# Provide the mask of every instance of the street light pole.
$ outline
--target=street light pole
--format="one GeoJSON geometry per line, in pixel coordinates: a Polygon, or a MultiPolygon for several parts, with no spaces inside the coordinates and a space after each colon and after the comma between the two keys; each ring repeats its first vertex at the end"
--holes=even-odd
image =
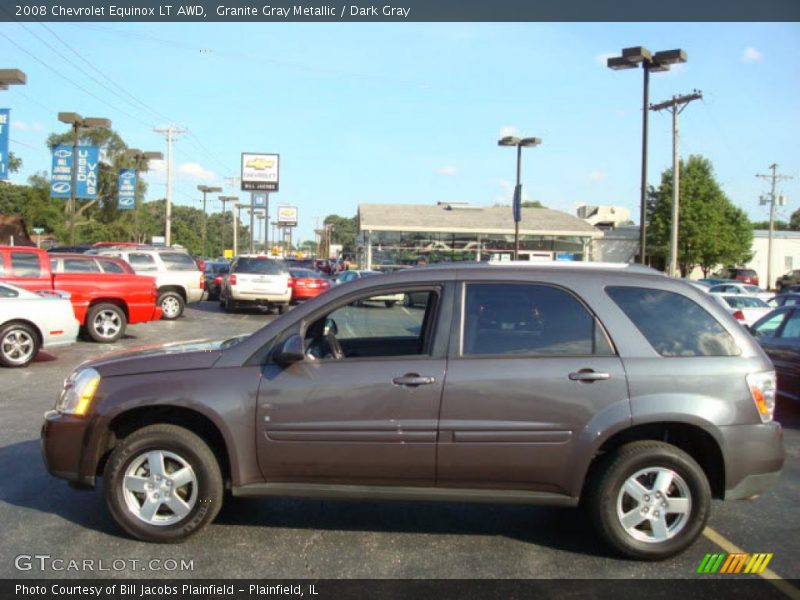
{"type": "Polygon", "coordinates": [[[514,232],[514,254],[513,259],[518,261],[519,253],[519,223],[521,219],[521,151],[522,147],[533,147],[542,143],[542,139],[534,137],[522,138],[514,136],[506,136],[497,141],[499,146],[516,146],[517,151],[516,174],[516,183],[514,191],[513,204],[514,232]]]}
{"type": "Polygon", "coordinates": [[[225,206],[228,201],[234,203],[238,200],[238,196],[218,196],[218,198],[222,203],[222,216],[223,220],[222,227],[222,232],[221,236],[222,240],[222,249],[223,257],[225,254],[225,235],[226,213],[225,206]]]}
{"type": "Polygon", "coordinates": [[[198,185],[197,189],[203,193],[203,210],[202,233],[202,257],[206,258],[207,221],[207,213],[206,209],[207,205],[207,200],[206,195],[209,193],[218,193],[223,191],[221,187],[215,187],[203,185],[198,185]]]}
{"type": "Polygon", "coordinates": [[[136,241],[141,243],[141,233],[139,229],[139,201],[137,191],[138,191],[139,167],[140,162],[152,160],[163,160],[163,153],[156,151],[142,151],[138,149],[128,149],[125,154],[134,160],[134,169],[136,176],[136,188],[134,191],[134,225],[136,241]]]}
{"type": "Polygon", "coordinates": [[[99,128],[105,128],[107,129],[111,127],[111,120],[106,118],[88,117],[84,118],[77,113],[71,112],[58,112],[58,120],[63,123],[68,124],[72,127],[73,134],[70,195],[68,208],[70,227],[70,245],[75,245],[75,217],[76,195],[77,171],[77,151],[79,140],[79,135],[80,129],[99,128]]]}
{"type": "Polygon", "coordinates": [[[653,54],[646,48],[640,47],[623,48],[621,56],[607,59],[607,67],[616,70],[622,70],[636,68],[641,64],[643,71],[642,145],[641,168],[640,211],[640,263],[646,265],[647,193],[648,125],[649,101],[649,75],[651,71],[655,72],[668,71],[672,64],[687,62],[687,53],[680,49],[657,52],[653,54]]]}

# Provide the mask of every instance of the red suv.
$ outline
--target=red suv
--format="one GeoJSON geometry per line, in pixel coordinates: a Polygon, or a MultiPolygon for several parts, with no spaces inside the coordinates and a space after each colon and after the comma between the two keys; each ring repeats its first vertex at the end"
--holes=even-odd
{"type": "Polygon", "coordinates": [[[759,278],[757,273],[754,269],[744,268],[725,268],[720,273],[720,277],[758,286],[759,284],[759,278]]]}

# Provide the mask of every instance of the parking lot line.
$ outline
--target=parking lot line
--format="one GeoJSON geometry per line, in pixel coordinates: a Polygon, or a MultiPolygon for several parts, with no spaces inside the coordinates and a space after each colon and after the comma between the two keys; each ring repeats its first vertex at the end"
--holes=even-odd
{"type": "MultiPolygon", "coordinates": [[[[779,575],[770,569],[765,569],[762,573],[758,573],[759,576],[765,579],[775,587],[793,600],[800,600],[800,590],[788,582],[779,575]]],[[[745,551],[714,530],[707,526],[703,532],[704,536],[730,554],[744,554],[745,551]]]]}

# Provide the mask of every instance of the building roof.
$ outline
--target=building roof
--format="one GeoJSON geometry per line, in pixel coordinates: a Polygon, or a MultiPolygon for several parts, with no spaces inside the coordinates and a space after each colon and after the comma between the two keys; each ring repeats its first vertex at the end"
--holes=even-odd
{"type": "MultiPolygon", "coordinates": [[[[468,205],[440,203],[436,205],[398,204],[359,204],[360,231],[406,231],[460,233],[514,234],[514,224],[511,207],[506,206],[494,207],[477,207],[468,205]]],[[[522,235],[536,235],[602,238],[603,233],[580,219],[567,213],[547,208],[523,208],[519,230],[522,235]]]]}

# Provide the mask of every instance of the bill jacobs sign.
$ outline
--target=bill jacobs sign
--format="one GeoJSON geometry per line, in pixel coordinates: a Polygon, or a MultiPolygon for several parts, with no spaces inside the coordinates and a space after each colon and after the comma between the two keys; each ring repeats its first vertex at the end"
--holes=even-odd
{"type": "Polygon", "coordinates": [[[242,153],[241,162],[241,189],[244,191],[260,191],[277,192],[279,189],[279,154],[242,153]]]}

